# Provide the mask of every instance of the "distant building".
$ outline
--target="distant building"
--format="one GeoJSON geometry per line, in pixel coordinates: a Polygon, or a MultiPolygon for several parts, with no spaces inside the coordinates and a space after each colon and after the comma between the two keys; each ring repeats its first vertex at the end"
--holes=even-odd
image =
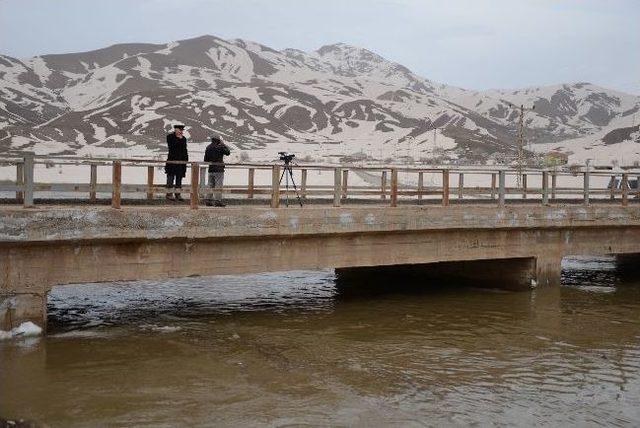
{"type": "Polygon", "coordinates": [[[551,151],[546,154],[544,158],[544,164],[547,166],[551,166],[566,165],[568,162],[568,155],[564,153],[556,151],[551,151]]]}

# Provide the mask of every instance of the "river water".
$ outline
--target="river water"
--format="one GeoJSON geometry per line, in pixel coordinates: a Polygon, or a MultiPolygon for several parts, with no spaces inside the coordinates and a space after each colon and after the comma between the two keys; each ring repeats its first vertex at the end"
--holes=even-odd
{"type": "Polygon", "coordinates": [[[92,426],[186,426],[307,425],[412,426],[489,425],[636,426],[640,425],[640,281],[618,272],[612,259],[565,260],[561,289],[511,292],[414,284],[389,284],[385,287],[336,283],[333,271],[197,278],[157,282],[56,287],[49,297],[50,333],[46,338],[0,341],[0,417],[33,419],[55,427],[92,426]]]}

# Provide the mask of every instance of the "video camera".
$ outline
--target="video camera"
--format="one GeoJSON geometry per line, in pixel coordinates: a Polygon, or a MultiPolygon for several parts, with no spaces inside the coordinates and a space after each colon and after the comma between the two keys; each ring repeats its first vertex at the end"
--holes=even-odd
{"type": "Polygon", "coordinates": [[[295,154],[293,154],[285,152],[278,152],[278,153],[280,156],[280,160],[285,162],[285,164],[289,164],[295,156],[295,154]]]}

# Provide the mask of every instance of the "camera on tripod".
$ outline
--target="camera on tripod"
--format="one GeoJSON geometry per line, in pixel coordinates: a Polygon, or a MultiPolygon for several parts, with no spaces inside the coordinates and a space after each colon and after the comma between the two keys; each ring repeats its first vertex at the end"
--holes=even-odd
{"type": "Polygon", "coordinates": [[[280,179],[279,183],[282,184],[283,178],[285,178],[285,203],[288,208],[289,205],[289,182],[291,182],[300,207],[304,206],[303,205],[302,200],[299,193],[295,182],[291,163],[295,155],[287,152],[277,152],[280,156],[279,159],[284,162],[283,170],[280,179]]]}
{"type": "Polygon", "coordinates": [[[278,153],[280,156],[280,160],[285,162],[285,164],[289,164],[295,156],[295,154],[293,154],[285,152],[278,152],[278,153]]]}

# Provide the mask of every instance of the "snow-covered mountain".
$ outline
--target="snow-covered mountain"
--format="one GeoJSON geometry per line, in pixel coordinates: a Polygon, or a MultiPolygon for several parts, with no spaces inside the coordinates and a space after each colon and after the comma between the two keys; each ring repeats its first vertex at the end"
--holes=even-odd
{"type": "Polygon", "coordinates": [[[38,153],[93,155],[154,155],[165,151],[164,136],[174,122],[185,123],[197,150],[214,134],[220,134],[252,159],[271,159],[277,150],[289,150],[321,160],[328,157],[363,156],[381,159],[398,157],[481,162],[508,158],[514,155],[518,105],[536,108],[526,113],[527,137],[533,151],[560,149],[579,157],[588,147],[605,145],[611,154],[621,144],[626,152],[640,152],[639,131],[633,130],[640,105],[639,97],[581,83],[516,90],[470,91],[433,82],[365,49],[342,44],[329,45],[309,53],[293,49],[278,51],[250,41],[202,37],[165,44],[122,44],[90,52],[41,56],[22,60],[0,55],[0,154],[28,150],[38,153]]]}

